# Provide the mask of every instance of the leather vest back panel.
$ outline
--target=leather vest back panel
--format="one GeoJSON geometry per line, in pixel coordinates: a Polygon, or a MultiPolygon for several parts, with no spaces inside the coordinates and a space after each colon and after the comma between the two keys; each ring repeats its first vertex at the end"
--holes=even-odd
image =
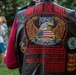
{"type": "Polygon", "coordinates": [[[75,48],[76,50],[76,39],[75,26],[76,28],[75,21],[75,12],[73,10],[67,9],[54,3],[44,2],[29,8],[24,12],[24,15],[25,17],[23,21],[24,27],[24,33],[26,37],[26,50],[24,54],[25,58],[23,64],[25,64],[25,66],[23,66],[23,75],[73,75],[76,70],[76,53],[75,48]],[[68,73],[71,72],[72,74],[68,73]]]}

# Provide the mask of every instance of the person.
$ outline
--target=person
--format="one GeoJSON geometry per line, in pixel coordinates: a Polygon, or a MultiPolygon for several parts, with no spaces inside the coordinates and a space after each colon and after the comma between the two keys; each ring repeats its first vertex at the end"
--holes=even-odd
{"type": "Polygon", "coordinates": [[[14,22],[12,28],[10,35],[6,52],[5,58],[6,66],[10,69],[12,69],[19,68],[20,72],[21,75],[75,75],[76,73],[76,50],[75,52],[76,46],[76,42],[75,44],[76,38],[76,30],[75,15],[75,11],[67,8],[65,8],[59,5],[53,0],[40,0],[42,1],[35,5],[34,5],[31,7],[28,6],[26,9],[21,10],[18,12],[14,22]],[[51,2],[48,2],[49,1],[51,2]]]}
{"type": "Polygon", "coordinates": [[[0,53],[1,61],[0,65],[3,65],[4,63],[4,51],[5,53],[4,45],[4,41],[3,37],[5,36],[5,31],[3,25],[2,18],[0,16],[0,53]]]}
{"type": "Polygon", "coordinates": [[[8,28],[6,18],[3,16],[1,16],[4,29],[5,29],[5,36],[3,37],[4,39],[4,44],[5,50],[6,50],[8,39],[8,28]]]}

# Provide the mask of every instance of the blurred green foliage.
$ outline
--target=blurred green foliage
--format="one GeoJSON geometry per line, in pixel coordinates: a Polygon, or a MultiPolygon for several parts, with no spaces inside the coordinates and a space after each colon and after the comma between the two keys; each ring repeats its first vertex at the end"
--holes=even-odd
{"type": "Polygon", "coordinates": [[[58,0],[58,4],[59,4],[65,7],[76,10],[76,0],[58,0]]]}
{"type": "MultiPolygon", "coordinates": [[[[8,26],[12,26],[12,25],[15,15],[16,10],[20,7],[29,3],[31,1],[29,0],[0,0],[0,15],[2,15],[6,17],[8,26]]],[[[76,0],[58,0],[58,4],[59,4],[65,7],[76,10],[76,0]]]]}
{"type": "Polygon", "coordinates": [[[17,69],[13,69],[11,70],[7,68],[5,64],[1,66],[0,64],[0,75],[19,75],[19,71],[17,67],[17,69]]]}

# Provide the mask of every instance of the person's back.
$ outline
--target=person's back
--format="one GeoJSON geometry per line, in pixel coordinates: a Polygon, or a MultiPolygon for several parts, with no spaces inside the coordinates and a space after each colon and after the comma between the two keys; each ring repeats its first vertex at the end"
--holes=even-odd
{"type": "MultiPolygon", "coordinates": [[[[67,9],[63,7],[56,4],[56,3],[43,2],[33,7],[29,8],[25,11],[25,10],[21,12],[26,14],[24,16],[25,20],[23,20],[23,16],[21,19],[22,14],[20,12],[19,14],[17,15],[21,17],[19,17],[17,18],[20,20],[18,20],[20,24],[19,23],[19,28],[20,30],[21,26],[24,28],[25,27],[25,32],[21,30],[17,37],[17,48],[19,51],[19,56],[22,55],[22,57],[23,57],[22,52],[25,52],[24,62],[21,63],[25,63],[23,65],[23,69],[22,71],[23,75],[54,75],[58,74],[63,75],[75,74],[75,63],[74,61],[72,65],[70,62],[70,60],[73,60],[75,58],[71,59],[69,58],[69,55],[75,55],[75,53],[71,54],[70,50],[72,50],[71,48],[75,45],[71,45],[72,41],[74,40],[76,35],[74,27],[75,27],[75,13],[73,10],[67,9]],[[26,41],[24,37],[20,37],[23,36],[26,35],[26,41]],[[70,26],[73,24],[73,27],[70,26]],[[74,19],[72,19],[73,17],[74,19]],[[22,25],[21,24],[22,22],[22,25]],[[25,23],[25,26],[24,25],[25,23]],[[74,29],[71,29],[72,28],[74,29]],[[68,50],[70,51],[67,51],[68,50]],[[69,73],[70,72],[72,73],[69,73]],[[21,14],[21,16],[20,15],[21,14]]],[[[21,62],[23,59],[24,58],[21,58],[20,59],[21,62]]],[[[72,49],[75,50],[75,49],[76,48],[72,49]]]]}
{"type": "Polygon", "coordinates": [[[18,29],[16,37],[16,48],[19,64],[21,72],[21,74],[26,75],[75,75],[76,73],[76,66],[75,68],[76,61],[75,63],[76,57],[75,58],[76,53],[75,48],[76,50],[76,42],[75,44],[76,37],[75,39],[76,34],[75,31],[76,33],[75,27],[76,29],[75,18],[75,11],[73,10],[68,9],[61,6],[53,2],[42,2],[32,7],[30,7],[26,10],[23,10],[21,11],[17,14],[18,18],[18,29]]]}

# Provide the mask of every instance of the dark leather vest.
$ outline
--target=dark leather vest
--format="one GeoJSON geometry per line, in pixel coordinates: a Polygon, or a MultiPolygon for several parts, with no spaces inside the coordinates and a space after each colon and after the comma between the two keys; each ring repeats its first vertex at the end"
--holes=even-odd
{"type": "Polygon", "coordinates": [[[67,9],[52,2],[43,2],[39,4],[29,8],[25,10],[20,11],[17,16],[18,16],[18,24],[17,41],[17,46],[18,50],[19,60],[21,64],[22,74],[25,75],[75,75],[76,73],[76,32],[75,15],[75,11],[73,10],[67,9]],[[23,68],[22,66],[23,64],[23,68]]]}

